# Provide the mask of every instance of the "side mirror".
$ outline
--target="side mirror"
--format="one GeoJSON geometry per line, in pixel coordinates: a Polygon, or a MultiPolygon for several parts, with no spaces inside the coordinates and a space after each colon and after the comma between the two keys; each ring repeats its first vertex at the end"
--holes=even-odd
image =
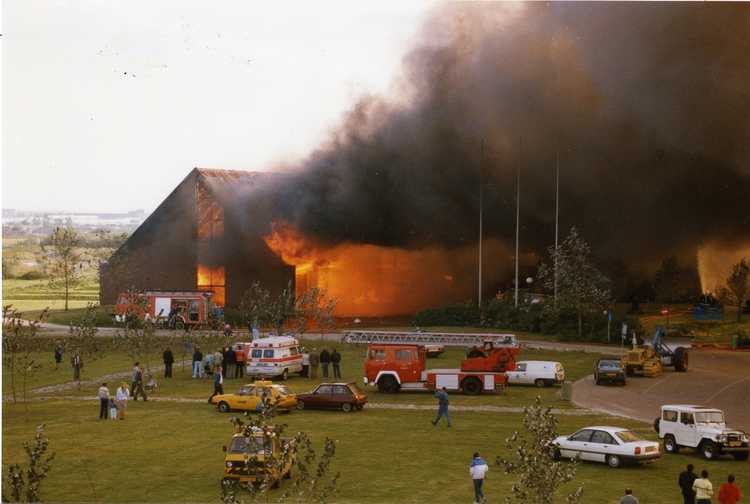
{"type": "Polygon", "coordinates": [[[227,451],[227,446],[225,445],[222,446],[222,451],[225,452],[227,451]]]}

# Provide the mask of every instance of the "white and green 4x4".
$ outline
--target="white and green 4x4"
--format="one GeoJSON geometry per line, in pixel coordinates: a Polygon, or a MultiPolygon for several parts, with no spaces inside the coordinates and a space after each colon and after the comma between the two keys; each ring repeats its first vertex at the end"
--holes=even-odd
{"type": "Polygon", "coordinates": [[[663,439],[665,453],[678,453],[679,449],[683,447],[695,448],[708,460],[714,459],[724,454],[730,454],[737,460],[747,460],[750,453],[750,437],[746,432],[726,427],[723,411],[716,409],[693,405],[663,405],[661,409],[661,416],[655,420],[654,426],[659,438],[663,439]]]}

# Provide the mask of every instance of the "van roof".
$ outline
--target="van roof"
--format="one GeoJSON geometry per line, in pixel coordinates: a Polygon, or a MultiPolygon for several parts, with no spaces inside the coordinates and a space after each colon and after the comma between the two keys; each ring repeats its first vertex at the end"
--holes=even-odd
{"type": "Polygon", "coordinates": [[[253,347],[273,347],[294,346],[298,345],[298,341],[296,338],[287,336],[271,336],[254,340],[250,345],[253,347]]]}
{"type": "Polygon", "coordinates": [[[519,363],[534,364],[548,364],[553,365],[560,364],[559,362],[553,361],[543,361],[529,360],[526,360],[522,361],[518,361],[517,364],[519,363]]]}

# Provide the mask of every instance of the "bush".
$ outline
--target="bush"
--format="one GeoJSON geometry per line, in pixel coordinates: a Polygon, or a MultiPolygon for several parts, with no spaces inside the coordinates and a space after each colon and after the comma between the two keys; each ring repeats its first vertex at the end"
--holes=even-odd
{"type": "Polygon", "coordinates": [[[30,270],[17,277],[17,278],[25,280],[37,280],[47,278],[47,275],[43,272],[39,270],[30,270]]]}
{"type": "Polygon", "coordinates": [[[416,326],[475,326],[480,324],[480,315],[478,307],[474,303],[467,302],[466,304],[460,305],[453,305],[440,308],[433,308],[422,310],[415,315],[412,323],[416,326]]]}

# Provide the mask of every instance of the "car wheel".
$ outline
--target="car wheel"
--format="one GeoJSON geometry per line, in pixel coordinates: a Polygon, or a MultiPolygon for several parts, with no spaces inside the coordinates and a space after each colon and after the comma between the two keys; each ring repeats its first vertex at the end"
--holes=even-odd
{"type": "Polygon", "coordinates": [[[230,410],[229,404],[223,401],[219,403],[218,408],[220,412],[224,413],[228,413],[230,410]]]}
{"type": "Polygon", "coordinates": [[[560,461],[562,457],[561,458],[561,453],[559,449],[559,448],[556,447],[553,452],[552,457],[554,461],[560,461]]]}
{"type": "Polygon", "coordinates": [[[179,320],[177,320],[174,325],[175,329],[178,330],[183,330],[185,329],[185,325],[183,321],[179,320]]]}
{"type": "Polygon", "coordinates": [[[383,376],[377,383],[379,392],[384,393],[397,393],[400,387],[398,383],[393,376],[383,376]]]}
{"type": "Polygon", "coordinates": [[[305,405],[303,401],[299,400],[298,401],[296,407],[299,410],[303,410],[305,409],[305,405]]]}
{"type": "Polygon", "coordinates": [[[286,381],[288,378],[288,369],[284,369],[283,374],[282,372],[281,379],[282,381],[286,381]]]}
{"type": "Polygon", "coordinates": [[[606,459],[606,462],[609,467],[614,468],[618,468],[621,466],[622,462],[619,456],[615,455],[608,455],[606,459]]]}
{"type": "Polygon", "coordinates": [[[747,461],[750,455],[750,452],[736,452],[732,454],[735,460],[740,461],[747,461]]]}
{"type": "Polygon", "coordinates": [[[352,409],[352,405],[349,403],[343,403],[341,407],[342,411],[349,413],[352,409]]]}
{"type": "Polygon", "coordinates": [[[534,383],[536,387],[541,388],[545,386],[545,381],[542,379],[536,379],[534,383]]]}
{"type": "Polygon", "coordinates": [[[703,457],[707,460],[713,460],[718,457],[719,453],[718,454],[718,449],[715,443],[709,440],[707,440],[700,444],[700,451],[703,457]]]}
{"type": "Polygon", "coordinates": [[[664,438],[664,446],[665,452],[672,454],[677,454],[679,451],[679,446],[676,442],[675,438],[671,435],[666,435],[664,438]]]}
{"type": "Polygon", "coordinates": [[[464,394],[469,395],[479,395],[481,392],[482,385],[479,379],[473,377],[469,377],[463,380],[462,386],[462,390],[464,394]]]}
{"type": "Polygon", "coordinates": [[[602,381],[597,377],[595,377],[595,384],[597,385],[601,385],[602,381]]]}

